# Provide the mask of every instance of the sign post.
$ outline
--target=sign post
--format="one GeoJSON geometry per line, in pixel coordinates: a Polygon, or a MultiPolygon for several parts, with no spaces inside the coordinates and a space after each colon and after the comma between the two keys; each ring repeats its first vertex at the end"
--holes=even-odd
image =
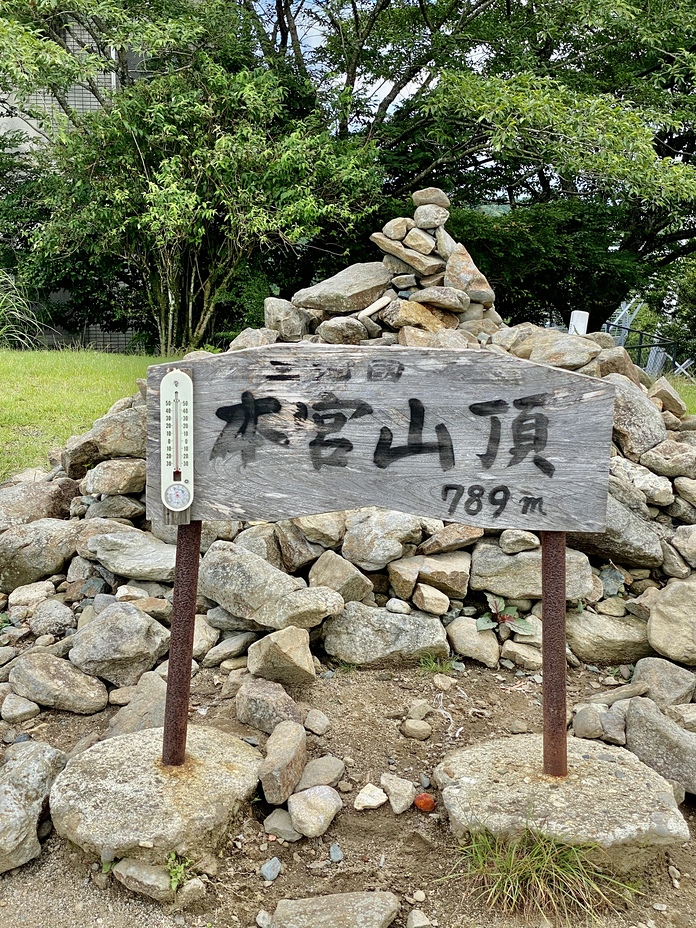
{"type": "Polygon", "coordinates": [[[179,525],[163,763],[180,765],[184,758],[201,520],[282,519],[345,508],[371,505],[490,528],[520,528],[542,532],[544,729],[544,771],[553,776],[566,776],[565,633],[565,531],[601,532],[605,527],[614,390],[607,382],[487,351],[310,345],[305,343],[243,350],[189,363],[190,376],[161,364],[148,371],[148,471],[147,506],[149,519],[179,525]]]}

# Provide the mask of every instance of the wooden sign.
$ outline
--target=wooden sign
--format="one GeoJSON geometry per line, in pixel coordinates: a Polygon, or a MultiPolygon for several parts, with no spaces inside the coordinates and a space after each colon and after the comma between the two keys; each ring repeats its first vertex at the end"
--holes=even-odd
{"type": "MultiPolygon", "coordinates": [[[[303,343],[250,349],[185,363],[193,383],[191,451],[196,492],[187,517],[196,520],[257,519],[275,520],[313,513],[372,505],[484,527],[600,532],[605,526],[614,390],[607,382],[487,351],[313,345],[303,343]]],[[[148,370],[148,518],[163,520],[161,472],[160,382],[177,365],[161,364],[148,370]]]]}

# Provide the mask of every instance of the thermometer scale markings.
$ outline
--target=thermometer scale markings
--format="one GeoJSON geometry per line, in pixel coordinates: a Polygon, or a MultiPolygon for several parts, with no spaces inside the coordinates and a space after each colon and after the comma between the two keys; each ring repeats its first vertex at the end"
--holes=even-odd
{"type": "Polygon", "coordinates": [[[190,445],[191,441],[190,428],[192,407],[193,387],[190,377],[180,370],[172,370],[162,380],[160,390],[162,463],[161,470],[161,497],[164,504],[168,509],[179,512],[190,507],[193,497],[193,471],[191,465],[190,445]]]}

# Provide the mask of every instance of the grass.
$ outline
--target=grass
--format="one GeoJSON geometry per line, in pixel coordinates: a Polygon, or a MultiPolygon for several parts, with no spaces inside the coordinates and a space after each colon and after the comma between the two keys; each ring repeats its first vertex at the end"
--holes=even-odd
{"type": "Polygon", "coordinates": [[[470,834],[457,863],[458,872],[445,879],[461,876],[469,878],[488,907],[500,909],[507,915],[545,916],[563,924],[576,925],[579,917],[596,921],[599,913],[607,909],[616,910],[624,906],[638,891],[636,886],[622,881],[597,865],[591,857],[596,848],[589,846],[573,846],[562,844],[545,835],[527,829],[518,840],[506,840],[485,831],[470,834]]]}
{"type": "Polygon", "coordinates": [[[680,395],[687,407],[687,413],[696,414],[696,383],[685,377],[674,377],[670,376],[668,379],[680,395]]]}
{"type": "Polygon", "coordinates": [[[161,358],[122,355],[89,351],[22,351],[0,350],[0,481],[29,467],[47,467],[47,454],[50,448],[63,446],[69,436],[87,431],[96,419],[105,414],[113,402],[136,391],[136,379],[145,376],[147,365],[162,362],[161,358]]]}
{"type": "Polygon", "coordinates": [[[448,674],[453,671],[456,658],[452,657],[446,658],[440,658],[428,653],[422,656],[418,662],[418,668],[423,674],[427,673],[438,674],[436,673],[448,674]]]}

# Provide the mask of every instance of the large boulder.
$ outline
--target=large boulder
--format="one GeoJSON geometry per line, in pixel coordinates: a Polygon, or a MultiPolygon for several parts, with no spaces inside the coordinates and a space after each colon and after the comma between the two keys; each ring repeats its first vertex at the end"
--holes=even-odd
{"type": "Polygon", "coordinates": [[[266,328],[277,331],[280,342],[300,342],[304,336],[310,332],[311,315],[303,309],[286,300],[269,297],[264,300],[264,321],[266,328]]]}
{"type": "Polygon", "coordinates": [[[640,464],[619,456],[611,458],[610,471],[612,475],[627,480],[643,493],[648,504],[656,506],[663,506],[671,504],[674,500],[674,493],[671,482],[667,477],[658,475],[646,467],[640,464]]]}
{"type": "Polygon", "coordinates": [[[9,674],[9,681],[15,693],[42,706],[82,714],[91,714],[101,711],[107,706],[108,698],[106,688],[102,682],[84,673],[70,662],[51,654],[37,651],[28,653],[17,660],[9,674]]]}
{"type": "Polygon", "coordinates": [[[297,306],[334,313],[349,313],[361,310],[367,307],[384,293],[391,281],[392,275],[381,262],[371,262],[351,265],[330,278],[295,293],[291,302],[297,306]]]}
{"type": "Polygon", "coordinates": [[[283,684],[298,685],[315,682],[316,674],[309,645],[309,634],[307,630],[289,626],[266,636],[250,645],[248,651],[248,669],[251,674],[283,684]]]}
{"type": "Polygon", "coordinates": [[[696,573],[683,580],[671,579],[653,600],[647,628],[649,641],[655,651],[674,661],[696,667],[696,573]]]}
{"type": "Polygon", "coordinates": [[[581,336],[565,334],[556,330],[546,330],[541,334],[534,334],[523,342],[519,348],[515,348],[514,353],[518,356],[535,362],[549,364],[558,368],[573,370],[583,367],[600,354],[601,350],[600,346],[590,339],[581,336]]]}
{"type": "Polygon", "coordinates": [[[230,613],[241,618],[250,618],[265,604],[274,602],[283,596],[305,587],[305,581],[290,576],[274,567],[262,558],[237,544],[219,541],[212,545],[201,562],[199,577],[199,592],[217,603],[230,613]]]}
{"type": "Polygon", "coordinates": [[[146,451],[146,406],[142,405],[111,414],[97,420],[87,433],[69,439],[62,455],[62,465],[69,477],[76,479],[84,477],[88,469],[106,459],[119,457],[144,458],[146,451]]]}
{"type": "Polygon", "coordinates": [[[569,533],[567,537],[568,543],[586,552],[629,567],[657,567],[661,565],[664,558],[659,536],[651,523],[641,518],[610,495],[608,498],[606,531],[602,533],[569,533]]]}
{"type": "Polygon", "coordinates": [[[63,768],[67,759],[65,754],[45,743],[27,741],[10,745],[6,750],[0,772],[0,873],[16,868],[39,856],[41,847],[37,834],[37,827],[51,787],[57,775],[63,768]]]}
{"type": "MultiPolygon", "coordinates": [[[[542,594],[541,550],[524,551],[514,555],[506,555],[496,543],[485,540],[477,544],[473,551],[470,584],[472,590],[484,590],[506,598],[515,599],[540,599],[542,594]]],[[[566,597],[570,600],[582,599],[590,595],[593,587],[591,567],[586,555],[569,547],[566,551],[566,597]]]]}
{"type": "Polygon", "coordinates": [[[696,689],[696,674],[667,660],[655,657],[646,657],[636,663],[632,683],[646,684],[649,688],[646,695],[663,710],[676,705],[690,703],[696,689]]]}
{"type": "Polygon", "coordinates": [[[124,458],[104,461],[90,470],[80,484],[80,490],[85,495],[92,495],[103,494],[107,495],[138,494],[142,492],[145,486],[146,474],[145,460],[124,458]]]}
{"type": "Polygon", "coordinates": [[[668,780],[678,783],[687,792],[696,794],[696,733],[689,732],[667,717],[650,698],[636,697],[630,700],[626,720],[626,747],[645,764],[655,770],[668,780]]]}
{"type": "Polygon", "coordinates": [[[80,530],[77,522],[52,519],[40,519],[29,524],[12,526],[0,535],[0,592],[8,593],[19,586],[30,584],[43,578],[63,571],[67,563],[75,553],[80,530]]]}
{"type": "Polygon", "coordinates": [[[158,672],[145,672],[141,677],[133,691],[130,701],[120,709],[110,721],[108,732],[103,736],[103,740],[152,728],[162,728],[164,723],[166,696],[166,682],[158,672]]]}
{"type": "MultiPolygon", "coordinates": [[[[344,601],[360,601],[373,592],[373,584],[363,573],[344,557],[331,550],[326,550],[312,566],[309,572],[309,579],[310,589],[328,588],[337,592],[344,601]]],[[[297,596],[302,594],[290,594],[297,596]]]]}
{"type": "Polygon", "coordinates": [[[621,374],[609,374],[605,379],[614,385],[616,389],[614,416],[614,435],[625,456],[634,461],[639,461],[642,454],[667,439],[666,426],[658,409],[636,384],[621,374]]]}
{"type": "Polygon", "coordinates": [[[596,613],[589,609],[581,611],[569,611],[566,618],[567,640],[573,653],[584,662],[591,663],[633,663],[652,654],[653,650],[649,642],[646,622],[634,615],[628,614],[622,617],[596,613]]]}
{"type": "Polygon", "coordinates": [[[357,602],[350,602],[339,616],[329,619],[324,625],[324,646],[327,653],[333,657],[351,664],[368,665],[382,661],[413,662],[427,655],[435,657],[448,657],[449,651],[446,633],[438,617],[415,611],[407,615],[391,613],[386,608],[373,608],[357,602]]]}
{"type": "Polygon", "coordinates": [[[40,519],[63,519],[69,516],[71,500],[79,494],[79,485],[68,477],[48,482],[24,482],[0,489],[0,531],[12,525],[34,522],[40,519]]]}
{"type": "Polygon", "coordinates": [[[160,864],[172,853],[194,859],[217,847],[240,808],[248,802],[255,791],[262,757],[258,751],[239,739],[220,730],[195,725],[189,727],[187,739],[187,759],[184,767],[166,767],[161,764],[162,729],[149,729],[106,740],[71,758],[51,789],[50,801],[53,824],[58,834],[98,859],[131,858],[160,864]]]}
{"type": "Polygon", "coordinates": [[[135,530],[93,535],[86,544],[88,556],[98,561],[114,574],[137,580],[171,582],[174,577],[176,546],[166,544],[150,533],[135,530]]]}
{"type": "Polygon", "coordinates": [[[70,661],[84,672],[104,679],[117,686],[127,686],[136,684],[144,672],[151,670],[157,660],[165,654],[169,647],[170,632],[156,621],[129,603],[119,602],[108,607],[73,636],[73,645],[69,655],[70,661]]]}

